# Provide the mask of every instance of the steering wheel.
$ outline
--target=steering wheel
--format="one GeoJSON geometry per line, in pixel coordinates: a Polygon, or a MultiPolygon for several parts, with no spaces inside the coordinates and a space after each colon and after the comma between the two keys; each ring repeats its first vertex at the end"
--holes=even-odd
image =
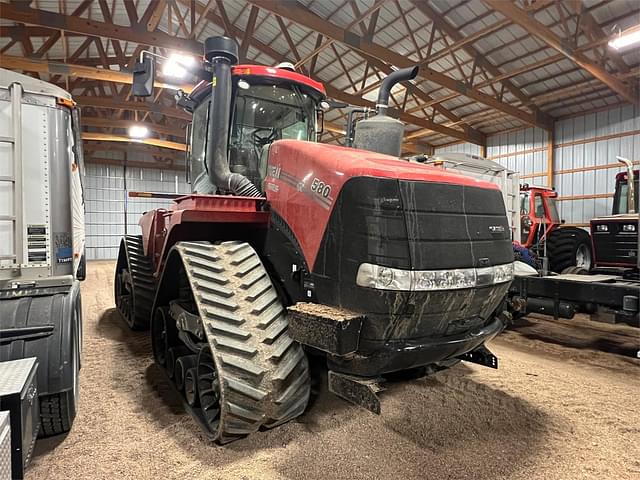
{"type": "Polygon", "coordinates": [[[254,145],[261,147],[268,144],[273,142],[277,136],[277,130],[274,128],[258,128],[252,133],[252,137],[254,145]]]}

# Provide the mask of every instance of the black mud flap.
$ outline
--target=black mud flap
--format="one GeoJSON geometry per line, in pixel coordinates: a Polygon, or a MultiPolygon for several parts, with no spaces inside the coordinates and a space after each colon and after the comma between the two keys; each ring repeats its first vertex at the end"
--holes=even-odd
{"type": "Polygon", "coordinates": [[[483,345],[481,345],[475,349],[459,356],[457,358],[467,362],[474,363],[494,369],[498,369],[498,358],[483,345]]]}
{"type": "Polygon", "coordinates": [[[329,391],[346,400],[352,403],[362,407],[376,414],[380,414],[381,410],[380,403],[377,393],[384,390],[380,383],[382,378],[365,378],[352,376],[339,373],[332,371],[328,371],[328,377],[329,391]]]}

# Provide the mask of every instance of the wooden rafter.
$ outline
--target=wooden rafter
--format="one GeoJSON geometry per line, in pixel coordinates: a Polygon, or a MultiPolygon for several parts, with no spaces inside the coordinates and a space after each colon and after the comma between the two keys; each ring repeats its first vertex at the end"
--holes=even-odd
{"type": "MultiPolygon", "coordinates": [[[[461,42],[460,48],[466,52],[480,68],[484,69],[489,74],[494,77],[498,76],[502,74],[494,65],[475,49],[472,42],[464,43],[465,38],[458,28],[449,23],[442,15],[437,12],[426,2],[416,0],[412,0],[419,10],[434,22],[434,25],[455,42],[461,42]]],[[[528,102],[528,96],[507,79],[503,79],[501,82],[509,92],[526,105],[528,102]]],[[[553,119],[542,111],[533,106],[531,109],[534,115],[544,124],[548,126],[553,125],[553,119]]],[[[504,26],[502,22],[498,22],[498,27],[494,29],[495,25],[489,30],[495,31],[504,26]]],[[[457,63],[452,45],[447,47],[457,63]]],[[[457,64],[458,67],[461,71],[461,66],[457,64]]]]}
{"type": "MultiPolygon", "coordinates": [[[[273,0],[249,0],[249,3],[259,6],[263,9],[287,18],[308,29],[316,31],[333,40],[338,41],[357,51],[382,60],[386,63],[402,68],[414,65],[411,61],[404,56],[372,42],[368,42],[362,37],[328,22],[296,3],[273,0]]],[[[529,124],[547,129],[551,129],[551,124],[545,119],[500,101],[476,89],[470,89],[464,83],[447,76],[422,64],[419,74],[421,78],[443,86],[453,91],[466,96],[529,124]]]]}
{"type": "Polygon", "coordinates": [[[585,55],[569,45],[565,41],[543,24],[529,15],[513,3],[501,0],[484,0],[489,6],[523,28],[532,35],[544,42],[552,48],[571,60],[610,88],[632,104],[636,104],[640,101],[633,89],[601,67],[595,64],[585,55]]]}

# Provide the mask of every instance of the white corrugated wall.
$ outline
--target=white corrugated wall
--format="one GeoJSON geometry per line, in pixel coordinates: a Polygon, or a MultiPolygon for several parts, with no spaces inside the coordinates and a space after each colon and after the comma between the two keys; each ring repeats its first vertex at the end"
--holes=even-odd
{"type": "MultiPolygon", "coordinates": [[[[172,201],[167,199],[128,198],[124,189],[123,166],[93,164],[89,162],[86,166],[85,188],[86,226],[86,237],[87,259],[113,259],[117,257],[120,240],[124,233],[124,202],[127,201],[127,234],[141,234],[137,221],[143,212],[161,207],[168,207],[172,201]]],[[[184,173],[177,171],[127,167],[127,191],[139,191],[173,193],[190,193],[190,186],[185,183],[184,173]]]]}
{"type": "MultiPolygon", "coordinates": [[[[616,156],[619,155],[636,161],[640,161],[640,111],[630,105],[557,121],[554,132],[553,186],[558,190],[560,216],[569,224],[585,226],[594,216],[610,214],[616,173],[622,170],[617,163],[616,156]]],[[[528,128],[487,137],[487,157],[519,172],[523,181],[532,184],[547,185],[548,133],[537,128],[528,128]]]]}

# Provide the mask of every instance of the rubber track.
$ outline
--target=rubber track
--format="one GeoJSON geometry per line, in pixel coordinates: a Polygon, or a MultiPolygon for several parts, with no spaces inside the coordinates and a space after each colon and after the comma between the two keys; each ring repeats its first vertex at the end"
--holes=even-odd
{"type": "Polygon", "coordinates": [[[242,242],[226,242],[215,245],[206,243],[180,242],[173,248],[181,257],[186,271],[221,381],[221,417],[216,439],[219,443],[227,443],[263,428],[270,428],[286,422],[302,414],[308,402],[310,390],[308,361],[300,345],[289,336],[285,310],[258,255],[249,244],[242,242]]]}
{"type": "Polygon", "coordinates": [[[129,325],[134,329],[141,330],[149,328],[152,307],[154,299],[156,287],[154,278],[152,265],[148,258],[144,253],[142,237],[137,235],[128,235],[123,238],[127,259],[127,264],[133,283],[133,325],[129,325]]]}

